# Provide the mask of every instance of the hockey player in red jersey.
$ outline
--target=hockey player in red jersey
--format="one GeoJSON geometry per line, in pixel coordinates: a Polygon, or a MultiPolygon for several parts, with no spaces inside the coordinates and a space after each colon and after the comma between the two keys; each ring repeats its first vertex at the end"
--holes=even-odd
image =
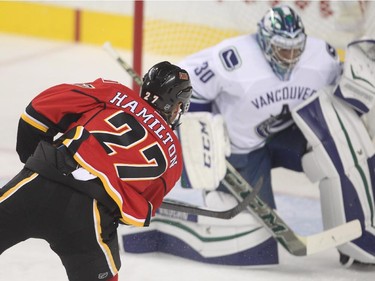
{"type": "Polygon", "coordinates": [[[118,223],[137,226],[147,226],[166,195],[180,178],[182,169],[181,147],[173,131],[179,123],[180,116],[188,110],[192,89],[189,76],[186,71],[168,62],[162,62],[152,67],[144,77],[140,95],[120,83],[99,79],[90,83],[57,85],[46,90],[34,98],[23,113],[19,122],[17,141],[17,151],[21,160],[25,165],[24,169],[0,190],[0,254],[14,245],[29,238],[44,238],[50,245],[51,249],[59,255],[66,270],[69,280],[83,281],[102,280],[118,280],[117,274],[120,266],[117,232],[118,223]]]}

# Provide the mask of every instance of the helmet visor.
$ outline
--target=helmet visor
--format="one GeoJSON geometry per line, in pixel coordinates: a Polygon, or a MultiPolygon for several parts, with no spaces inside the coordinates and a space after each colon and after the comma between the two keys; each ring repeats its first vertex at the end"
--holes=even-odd
{"type": "Polygon", "coordinates": [[[306,36],[302,33],[295,38],[286,38],[279,35],[273,36],[270,41],[274,59],[275,59],[278,64],[287,68],[294,67],[299,60],[305,48],[306,36]]]}
{"type": "Polygon", "coordinates": [[[190,98],[192,94],[192,87],[189,87],[184,89],[176,96],[178,96],[178,100],[182,102],[181,109],[183,114],[189,110],[190,104],[190,98]]]}

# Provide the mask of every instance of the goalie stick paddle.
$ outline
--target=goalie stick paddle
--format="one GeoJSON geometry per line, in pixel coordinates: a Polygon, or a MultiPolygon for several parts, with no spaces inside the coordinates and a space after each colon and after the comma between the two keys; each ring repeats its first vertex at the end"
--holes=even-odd
{"type": "MultiPolygon", "coordinates": [[[[362,232],[361,226],[359,220],[355,220],[343,224],[328,230],[323,231],[319,233],[306,236],[300,236],[281,219],[277,213],[257,196],[248,204],[246,209],[251,212],[254,216],[270,233],[290,254],[297,256],[306,256],[339,246],[361,236],[362,232]]],[[[244,201],[244,194],[250,193],[254,190],[250,185],[235,169],[227,160],[227,169],[226,174],[222,182],[226,187],[236,198],[240,202],[244,201]]],[[[142,85],[142,80],[129,65],[125,63],[118,53],[114,50],[108,41],[102,46],[138,84],[142,85]]]]}
{"type": "MultiPolygon", "coordinates": [[[[309,255],[326,250],[327,249],[339,246],[361,236],[362,232],[360,222],[356,220],[343,224],[331,229],[315,234],[307,236],[301,236],[294,232],[281,218],[276,212],[257,196],[256,196],[255,200],[251,201],[247,208],[265,227],[280,244],[291,254],[297,256],[304,256],[309,255]]],[[[235,169],[228,161],[227,164],[227,174],[222,182],[225,186],[239,201],[244,200],[241,194],[245,192],[251,192],[252,188],[247,182],[235,169]]]]}

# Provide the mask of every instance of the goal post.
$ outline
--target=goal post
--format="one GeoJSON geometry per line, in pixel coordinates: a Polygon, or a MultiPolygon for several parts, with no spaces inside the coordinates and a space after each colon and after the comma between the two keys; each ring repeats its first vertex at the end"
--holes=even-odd
{"type": "Polygon", "coordinates": [[[280,4],[288,4],[300,15],[305,26],[307,34],[323,39],[342,51],[351,40],[365,36],[375,37],[375,2],[361,0],[345,1],[321,0],[317,1],[299,0],[290,1],[218,0],[192,1],[184,0],[167,1],[153,0],[135,0],[134,19],[134,46],[133,65],[135,70],[141,74],[153,64],[160,60],[169,60],[177,64],[183,57],[213,45],[227,38],[243,34],[248,34],[256,32],[258,22],[270,7],[280,4]]]}
{"type": "MultiPolygon", "coordinates": [[[[143,59],[142,61],[143,47],[143,38],[144,16],[144,0],[139,0],[134,2],[134,13],[133,36],[133,67],[134,71],[140,75],[142,74],[142,65],[143,59]]],[[[139,93],[140,86],[133,79],[132,89],[139,93]]]]}

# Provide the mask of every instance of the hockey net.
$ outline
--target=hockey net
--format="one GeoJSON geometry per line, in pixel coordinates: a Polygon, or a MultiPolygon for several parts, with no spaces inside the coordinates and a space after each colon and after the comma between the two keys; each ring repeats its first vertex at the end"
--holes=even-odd
{"type": "Polygon", "coordinates": [[[144,1],[136,1],[135,5],[143,4],[143,7],[135,13],[136,25],[140,25],[139,19],[143,19],[143,25],[136,37],[143,36],[135,47],[139,52],[134,57],[134,67],[139,73],[161,59],[167,59],[171,61],[177,61],[185,56],[215,44],[226,38],[256,32],[257,23],[271,6],[282,4],[288,4],[298,12],[302,19],[308,35],[315,36],[323,39],[339,49],[344,49],[347,43],[356,38],[375,36],[375,2],[362,0],[352,1],[303,1],[299,0],[289,1],[262,1],[246,0],[238,1],[228,0],[194,1],[156,1],[146,0],[144,1]]]}

